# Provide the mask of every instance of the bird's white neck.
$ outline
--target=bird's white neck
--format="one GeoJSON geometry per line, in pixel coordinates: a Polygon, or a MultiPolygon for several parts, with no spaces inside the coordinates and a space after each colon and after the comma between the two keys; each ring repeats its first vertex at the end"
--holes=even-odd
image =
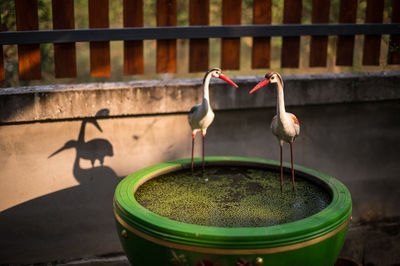
{"type": "Polygon", "coordinates": [[[210,72],[209,75],[207,75],[204,81],[203,88],[203,99],[206,99],[208,103],[209,101],[209,84],[212,76],[210,72]]]}
{"type": "Polygon", "coordinates": [[[283,87],[281,83],[279,82],[277,82],[277,115],[283,117],[286,112],[285,109],[284,96],[283,87]]]}

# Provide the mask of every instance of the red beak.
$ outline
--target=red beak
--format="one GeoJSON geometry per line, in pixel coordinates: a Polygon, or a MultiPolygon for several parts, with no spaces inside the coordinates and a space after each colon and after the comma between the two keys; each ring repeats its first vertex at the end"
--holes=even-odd
{"type": "Polygon", "coordinates": [[[249,93],[250,94],[264,86],[268,84],[269,82],[269,80],[265,79],[263,80],[256,85],[249,93]]]}
{"type": "Polygon", "coordinates": [[[237,88],[238,88],[238,85],[236,84],[227,77],[225,75],[221,74],[219,74],[219,78],[227,82],[237,88]]]}

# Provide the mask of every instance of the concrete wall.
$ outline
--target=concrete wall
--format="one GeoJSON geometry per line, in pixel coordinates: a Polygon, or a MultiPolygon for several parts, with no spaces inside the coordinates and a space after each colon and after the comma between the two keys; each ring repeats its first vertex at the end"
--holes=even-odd
{"type": "MultiPolygon", "coordinates": [[[[32,263],[117,253],[121,252],[114,226],[112,210],[112,198],[115,187],[122,178],[139,169],[156,163],[190,156],[191,137],[186,111],[201,100],[201,79],[175,81],[159,81],[19,88],[11,88],[0,91],[0,263],[32,263]],[[90,158],[104,158],[103,166],[97,159],[92,167],[90,158]],[[87,154],[83,153],[89,140],[92,144],[87,154]],[[112,147],[112,152],[104,157],[104,152],[112,147]],[[61,152],[51,155],[64,146],[61,152]]],[[[398,234],[400,212],[398,207],[400,178],[399,150],[400,122],[400,72],[306,76],[284,76],[287,111],[296,114],[301,124],[301,133],[294,146],[295,163],[318,170],[335,177],[347,185],[351,192],[354,206],[352,226],[343,254],[378,265],[388,265],[399,263],[397,234],[383,233],[376,228],[394,227],[398,234]],[[387,248],[378,250],[375,246],[382,246],[382,242],[388,244],[387,248]],[[367,232],[381,237],[367,238],[367,232]],[[365,241],[359,241],[362,235],[365,241]]],[[[249,96],[248,91],[263,77],[238,77],[234,80],[239,86],[238,90],[215,80],[211,86],[211,102],[216,114],[215,121],[207,131],[206,155],[232,155],[279,159],[279,146],[268,125],[275,112],[276,93],[273,88],[266,88],[249,96]]],[[[288,145],[284,147],[284,160],[289,161],[288,145]]],[[[196,156],[200,155],[200,138],[196,147],[196,156]]]]}

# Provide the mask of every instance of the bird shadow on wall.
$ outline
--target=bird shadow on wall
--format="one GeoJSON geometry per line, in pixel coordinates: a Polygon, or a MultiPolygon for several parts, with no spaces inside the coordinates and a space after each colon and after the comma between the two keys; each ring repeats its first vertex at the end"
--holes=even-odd
{"type": "Polygon", "coordinates": [[[85,130],[88,125],[93,125],[102,133],[102,129],[97,121],[99,117],[107,117],[109,112],[107,109],[102,109],[92,118],[83,118],[77,139],[67,141],[64,146],[49,155],[48,159],[49,163],[56,159],[58,154],[67,149],[74,148],[76,153],[72,166],[73,175],[80,185],[65,189],[39,197],[6,210],[0,213],[0,234],[2,239],[0,243],[0,263],[21,263],[44,262],[62,258],[78,258],[89,255],[122,252],[115,229],[112,204],[115,188],[122,177],[117,176],[114,170],[104,164],[105,158],[114,156],[113,146],[107,139],[97,138],[90,140],[85,140],[85,130]],[[80,167],[80,160],[90,160],[92,167],[84,169],[80,167]],[[100,166],[95,166],[96,161],[100,161],[100,166]]]}
{"type": "Polygon", "coordinates": [[[117,176],[110,167],[104,166],[104,158],[107,156],[114,156],[112,144],[107,140],[102,138],[98,138],[87,141],[85,141],[85,132],[87,124],[93,124],[101,133],[102,130],[96,118],[97,117],[104,117],[109,115],[109,109],[100,109],[94,118],[86,118],[82,120],[81,126],[77,140],[70,140],[66,142],[64,146],[50,155],[49,159],[61,152],[71,148],[76,148],[76,156],[73,165],[73,175],[80,184],[86,183],[100,177],[104,178],[114,178],[117,176]],[[84,169],[80,167],[80,159],[90,160],[92,168],[88,169],[84,169]],[[100,162],[101,167],[94,167],[96,160],[100,162]],[[101,172],[103,173],[100,175],[95,175],[101,172]]]}

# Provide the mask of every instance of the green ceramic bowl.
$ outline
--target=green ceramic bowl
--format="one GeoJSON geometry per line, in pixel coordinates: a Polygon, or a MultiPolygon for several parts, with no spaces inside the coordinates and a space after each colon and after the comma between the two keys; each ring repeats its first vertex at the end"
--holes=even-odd
{"type": "MultiPolygon", "coordinates": [[[[155,214],[138,203],[134,196],[135,191],[145,182],[158,176],[190,167],[190,159],[183,159],[151,166],[134,173],[120,182],[116,189],[114,200],[114,212],[116,220],[117,229],[122,245],[131,264],[140,266],[151,265],[293,265],[333,265],[337,258],[342,247],[351,217],[352,205],[350,193],[346,187],[337,180],[322,173],[299,166],[295,166],[296,177],[303,178],[322,186],[330,195],[332,199],[329,205],[321,211],[303,219],[288,223],[264,227],[220,227],[199,225],[180,222],[155,214]]],[[[272,171],[279,171],[279,162],[261,159],[237,157],[206,157],[206,166],[227,166],[254,167],[263,168],[272,171]]],[[[285,171],[290,171],[286,164],[285,171]]]]}

